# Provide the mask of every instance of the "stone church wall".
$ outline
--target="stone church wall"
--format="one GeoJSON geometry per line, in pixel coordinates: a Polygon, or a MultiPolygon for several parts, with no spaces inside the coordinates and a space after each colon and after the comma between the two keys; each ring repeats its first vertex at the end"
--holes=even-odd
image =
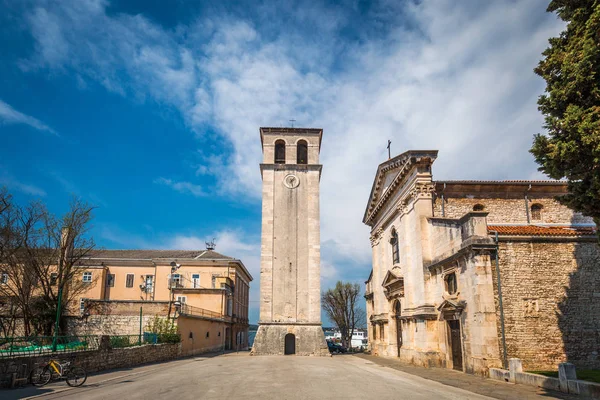
{"type": "MultiPolygon", "coordinates": [[[[454,198],[450,197],[445,199],[444,210],[445,214],[445,218],[457,219],[462,217],[467,213],[473,211],[473,207],[477,204],[481,204],[486,208],[483,210],[489,213],[487,219],[488,224],[492,225],[496,223],[511,224],[527,224],[527,213],[524,198],[509,199],[503,198],[454,198]]],[[[541,223],[559,223],[567,225],[574,223],[593,223],[592,219],[581,215],[562,205],[551,197],[544,198],[530,198],[529,203],[529,208],[533,204],[540,204],[543,206],[542,213],[542,219],[538,221],[530,221],[541,223]]],[[[434,217],[442,217],[442,201],[439,197],[434,200],[434,217]]]]}
{"type": "MultiPolygon", "coordinates": [[[[508,354],[508,358],[521,358],[525,370],[555,370],[559,363],[568,361],[581,368],[600,368],[600,280],[600,250],[596,242],[501,242],[499,251],[508,354]]],[[[496,274],[494,274],[495,299],[498,305],[496,274]]],[[[498,323],[498,336],[500,342],[500,323],[498,323]]],[[[497,317],[500,322],[500,314],[497,306],[497,317]]]]}

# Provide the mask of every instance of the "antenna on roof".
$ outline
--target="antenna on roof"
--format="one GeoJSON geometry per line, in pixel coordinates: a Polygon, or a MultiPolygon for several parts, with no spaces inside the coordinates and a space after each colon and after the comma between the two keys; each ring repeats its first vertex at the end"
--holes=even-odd
{"type": "Polygon", "coordinates": [[[213,241],[207,242],[209,241],[205,242],[207,251],[208,250],[214,250],[216,246],[215,239],[214,237],[212,240],[213,241]]]}
{"type": "Polygon", "coordinates": [[[294,124],[296,121],[295,119],[291,119],[289,120],[291,123],[291,127],[294,128],[294,124]]]}

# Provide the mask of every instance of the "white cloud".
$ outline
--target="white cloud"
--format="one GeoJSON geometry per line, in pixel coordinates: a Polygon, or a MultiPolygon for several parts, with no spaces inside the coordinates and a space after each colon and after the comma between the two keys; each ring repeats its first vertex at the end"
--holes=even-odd
{"type": "Polygon", "coordinates": [[[42,122],[35,118],[28,115],[22,113],[16,110],[8,104],[0,100],[0,124],[4,123],[7,124],[25,124],[30,126],[38,130],[46,131],[55,135],[59,136],[57,132],[42,122]]]}
{"type": "Polygon", "coordinates": [[[189,193],[197,197],[207,196],[207,194],[200,185],[198,185],[188,182],[183,181],[179,182],[171,180],[166,178],[161,177],[154,180],[154,183],[164,185],[170,187],[175,190],[181,193],[189,193]]]}
{"type": "Polygon", "coordinates": [[[0,186],[5,186],[10,189],[15,190],[29,195],[45,197],[47,193],[42,189],[34,185],[28,184],[21,182],[14,177],[5,170],[3,171],[1,170],[5,168],[0,164],[0,186]]]}
{"type": "MultiPolygon", "coordinates": [[[[324,166],[321,187],[323,274],[332,274],[343,264],[343,278],[367,278],[370,259],[368,231],[361,220],[377,165],[386,160],[386,141],[391,138],[394,155],[409,149],[440,149],[440,155],[434,167],[435,179],[502,179],[535,177],[536,166],[528,152],[533,134],[541,131],[542,119],[537,110],[536,98],[543,90],[543,81],[532,72],[547,44],[547,38],[557,35],[564,25],[536,2],[425,1],[415,2],[376,2],[367,18],[352,18],[352,8],[312,5],[286,11],[286,25],[275,25],[281,10],[261,4],[262,20],[207,16],[190,26],[167,30],[140,15],[106,14],[104,1],[66,3],[34,12],[29,20],[38,47],[30,62],[31,68],[74,69],[84,80],[97,80],[109,90],[139,99],[150,98],[178,109],[192,130],[200,133],[206,125],[215,128],[233,149],[227,156],[204,154],[206,164],[195,168],[198,174],[215,174],[219,189],[228,194],[242,194],[258,203],[261,183],[257,165],[262,161],[258,127],[284,125],[293,117],[298,125],[325,128],[321,158],[324,166]],[[343,36],[351,30],[358,38],[343,36]]],[[[200,197],[206,192],[197,185],[160,178],[156,182],[200,197]]],[[[235,247],[231,249],[251,257],[258,257],[259,247],[247,250],[235,247]]],[[[192,238],[180,238],[182,245],[196,245],[192,238]]]]}

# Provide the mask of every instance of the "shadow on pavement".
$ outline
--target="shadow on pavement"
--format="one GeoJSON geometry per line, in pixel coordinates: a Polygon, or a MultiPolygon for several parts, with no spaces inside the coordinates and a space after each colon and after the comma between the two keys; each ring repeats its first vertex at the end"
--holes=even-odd
{"type": "Polygon", "coordinates": [[[404,363],[398,359],[364,354],[352,354],[371,363],[390,368],[426,379],[438,382],[448,386],[462,389],[482,395],[498,399],[533,399],[543,397],[558,399],[570,400],[581,399],[581,397],[575,395],[571,395],[542,388],[524,385],[503,382],[448,369],[431,367],[429,368],[416,366],[404,363]]]}

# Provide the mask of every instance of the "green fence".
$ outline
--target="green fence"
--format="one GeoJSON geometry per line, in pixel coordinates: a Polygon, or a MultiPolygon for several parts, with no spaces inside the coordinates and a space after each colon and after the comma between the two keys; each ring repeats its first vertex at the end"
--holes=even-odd
{"type": "MultiPolygon", "coordinates": [[[[102,336],[98,335],[80,335],[76,336],[57,336],[56,352],[52,350],[54,336],[12,337],[0,338],[0,359],[27,356],[51,355],[59,353],[71,353],[99,349],[102,336]]],[[[147,344],[176,343],[181,342],[179,334],[157,334],[145,332],[143,335],[114,335],[106,336],[108,339],[108,346],[113,349],[132,347],[147,344]]]]}
{"type": "Polygon", "coordinates": [[[53,352],[53,336],[12,337],[0,338],[0,358],[9,358],[23,356],[35,356],[56,353],[68,353],[98,349],[100,341],[98,336],[79,335],[75,336],[57,336],[56,352],[53,352]]]}

